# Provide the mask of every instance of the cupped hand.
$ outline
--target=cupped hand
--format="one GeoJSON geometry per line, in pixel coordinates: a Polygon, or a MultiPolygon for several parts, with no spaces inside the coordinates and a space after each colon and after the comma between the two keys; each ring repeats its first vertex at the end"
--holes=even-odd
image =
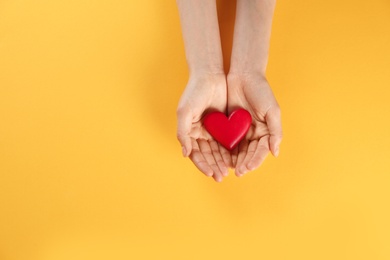
{"type": "Polygon", "coordinates": [[[221,74],[207,74],[191,76],[184,92],[180,100],[177,111],[178,126],[177,129],[177,137],[182,146],[183,156],[189,156],[198,169],[207,176],[212,176],[216,182],[222,181],[222,178],[228,174],[228,167],[232,167],[232,160],[229,152],[212,138],[203,125],[202,118],[206,112],[215,110],[225,112],[227,103],[227,96],[226,77],[222,72],[221,74]]]}
{"type": "Polygon", "coordinates": [[[241,75],[233,74],[229,74],[227,78],[228,92],[228,110],[229,114],[234,110],[241,107],[249,111],[252,117],[252,124],[246,136],[241,142],[238,147],[233,150],[231,155],[236,175],[241,176],[246,173],[259,167],[270,152],[276,157],[279,153],[279,148],[282,138],[282,132],[280,108],[268,83],[265,77],[259,74],[254,73],[241,75]]]}

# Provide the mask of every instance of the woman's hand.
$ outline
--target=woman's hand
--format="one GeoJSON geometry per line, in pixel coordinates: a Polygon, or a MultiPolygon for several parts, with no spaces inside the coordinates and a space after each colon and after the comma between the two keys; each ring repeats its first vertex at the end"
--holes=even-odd
{"type": "Polygon", "coordinates": [[[264,76],[266,70],[273,12],[275,5],[275,0],[237,0],[237,5],[232,54],[227,86],[224,72],[216,4],[216,0],[177,0],[187,60],[191,77],[180,101],[177,112],[178,120],[178,128],[177,135],[182,147],[184,156],[189,156],[197,167],[208,176],[213,176],[216,181],[221,181],[223,176],[227,176],[227,167],[236,167],[236,175],[239,176],[259,166],[270,150],[277,157],[281,136],[280,109],[264,76]],[[229,112],[239,107],[246,109],[251,113],[253,120],[252,126],[246,137],[235,151],[230,153],[210,137],[202,123],[202,116],[210,110],[217,110],[223,112],[228,108],[229,112]]]}
{"type": "Polygon", "coordinates": [[[252,124],[246,136],[241,142],[239,146],[232,152],[232,162],[235,167],[236,176],[240,176],[260,166],[270,150],[274,156],[278,156],[279,152],[279,148],[282,138],[282,133],[280,109],[271,89],[265,77],[260,74],[229,74],[227,79],[228,91],[228,113],[240,107],[249,111],[252,117],[252,124]]]}
{"type": "Polygon", "coordinates": [[[177,135],[182,147],[184,156],[189,156],[199,170],[208,176],[212,176],[217,181],[221,181],[223,176],[228,175],[227,167],[231,165],[230,154],[224,148],[217,144],[205,130],[202,123],[202,116],[209,110],[226,111],[227,92],[226,85],[226,78],[223,67],[223,61],[218,22],[216,0],[177,0],[186,54],[186,58],[190,73],[190,79],[180,101],[177,112],[178,120],[178,126],[177,135]]]}
{"type": "Polygon", "coordinates": [[[256,0],[252,1],[242,0],[237,0],[237,5],[233,44],[230,67],[227,81],[228,89],[228,111],[241,107],[249,111],[252,116],[252,126],[244,139],[236,150],[232,154],[232,160],[236,170],[236,175],[240,176],[260,166],[270,150],[276,157],[279,152],[279,147],[282,137],[282,132],[279,106],[266,79],[265,75],[268,59],[272,20],[276,0],[256,0]]]}
{"type": "Polygon", "coordinates": [[[191,76],[184,92],[180,100],[177,112],[178,125],[177,132],[178,139],[182,146],[183,156],[189,156],[198,169],[203,172],[206,176],[212,176],[217,182],[222,181],[222,178],[228,174],[228,169],[232,164],[230,153],[210,136],[204,127],[202,122],[202,118],[206,112],[215,110],[223,112],[226,112],[227,96],[226,78],[224,73],[216,74],[211,74],[205,73],[201,75],[191,76]]]}

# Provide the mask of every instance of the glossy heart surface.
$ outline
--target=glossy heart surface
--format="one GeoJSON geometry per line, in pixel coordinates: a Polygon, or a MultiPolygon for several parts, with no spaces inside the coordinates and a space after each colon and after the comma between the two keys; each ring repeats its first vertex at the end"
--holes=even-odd
{"type": "Polygon", "coordinates": [[[230,150],[234,149],[245,136],[249,129],[252,121],[252,117],[248,111],[244,109],[237,109],[231,113],[228,118],[224,113],[220,112],[212,112],[208,114],[204,117],[203,123],[206,129],[211,135],[217,141],[227,149],[230,150]]]}

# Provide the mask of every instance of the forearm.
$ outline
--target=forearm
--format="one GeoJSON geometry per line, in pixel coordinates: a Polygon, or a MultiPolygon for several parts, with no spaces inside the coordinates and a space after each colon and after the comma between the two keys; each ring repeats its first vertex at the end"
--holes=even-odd
{"type": "Polygon", "coordinates": [[[271,34],[272,20],[276,0],[237,0],[237,5],[232,54],[231,59],[230,74],[257,73],[265,74],[265,72],[268,60],[269,44],[271,34]]]}
{"type": "Polygon", "coordinates": [[[182,31],[184,42],[187,62],[190,70],[190,74],[208,73],[217,74],[223,73],[223,61],[218,22],[216,4],[216,0],[177,0],[178,9],[179,9],[182,31]]]}

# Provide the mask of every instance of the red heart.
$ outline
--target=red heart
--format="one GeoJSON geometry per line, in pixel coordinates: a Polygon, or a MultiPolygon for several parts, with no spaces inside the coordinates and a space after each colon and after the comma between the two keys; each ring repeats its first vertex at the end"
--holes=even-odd
{"type": "Polygon", "coordinates": [[[224,113],[218,112],[211,112],[205,116],[203,122],[206,129],[215,139],[227,149],[230,150],[234,149],[245,136],[249,129],[251,124],[252,120],[250,113],[244,109],[239,109],[234,111],[230,114],[229,119],[224,113]]]}

